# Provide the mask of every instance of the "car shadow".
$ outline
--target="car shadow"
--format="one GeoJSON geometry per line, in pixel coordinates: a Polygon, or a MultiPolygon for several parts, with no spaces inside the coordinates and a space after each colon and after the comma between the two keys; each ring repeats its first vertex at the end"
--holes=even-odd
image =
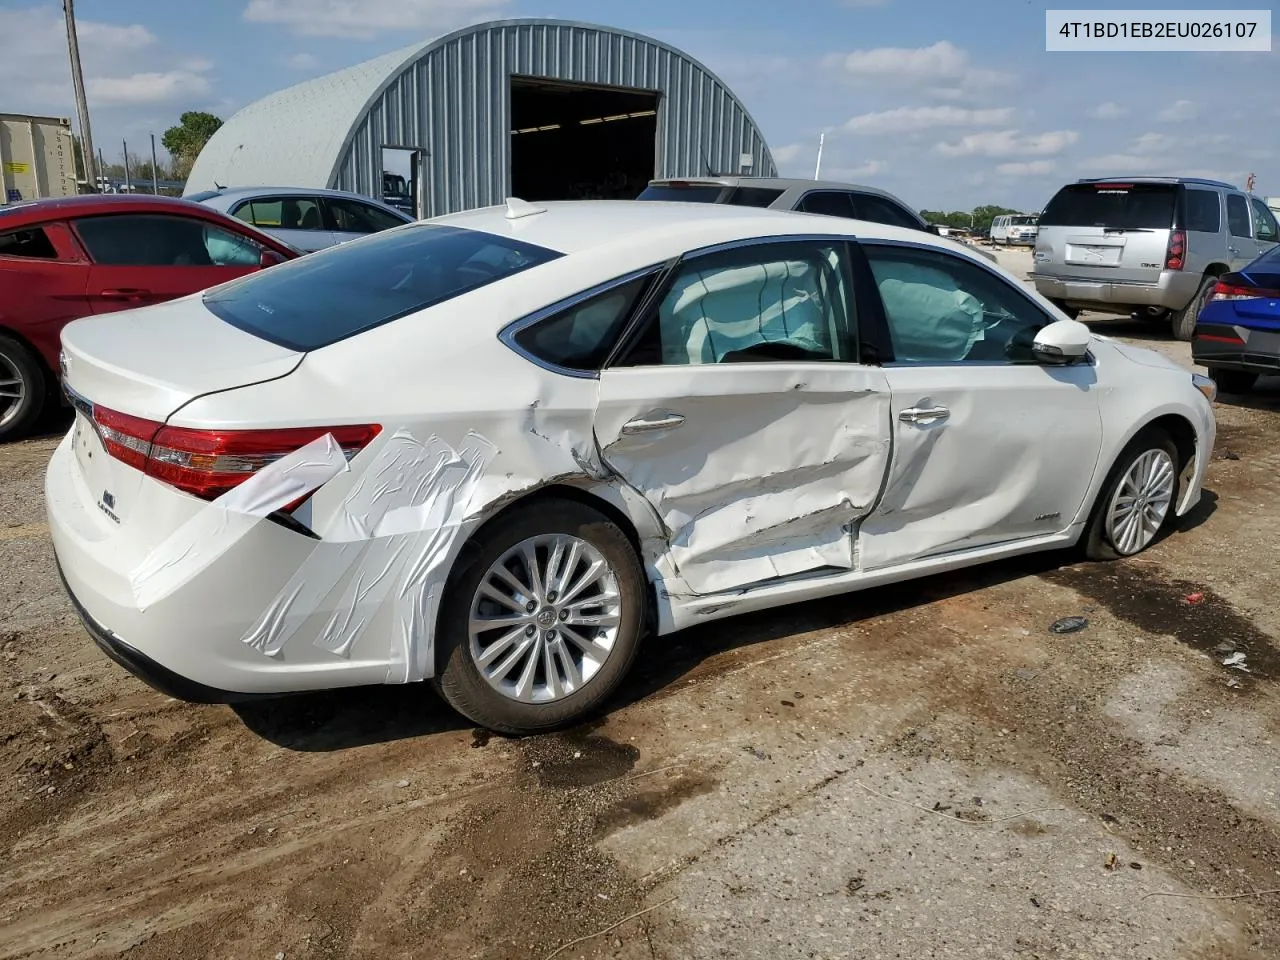
{"type": "Polygon", "coordinates": [[[1250,393],[1240,394],[1218,393],[1217,404],[1268,412],[1280,411],[1280,375],[1261,378],[1250,393]]]}
{"type": "Polygon", "coordinates": [[[1172,525],[1172,529],[1163,534],[1161,539],[1165,538],[1172,532],[1184,533],[1195,529],[1203,524],[1216,512],[1219,498],[1216,493],[1208,489],[1203,489],[1200,500],[1194,508],[1181,518],[1177,518],[1172,525]]]}
{"type": "Polygon", "coordinates": [[[1168,319],[1154,320],[1135,320],[1131,318],[1093,314],[1085,314],[1079,318],[1096,334],[1111,337],[1120,337],[1130,340],[1157,343],[1170,343],[1174,342],[1168,319]]]}

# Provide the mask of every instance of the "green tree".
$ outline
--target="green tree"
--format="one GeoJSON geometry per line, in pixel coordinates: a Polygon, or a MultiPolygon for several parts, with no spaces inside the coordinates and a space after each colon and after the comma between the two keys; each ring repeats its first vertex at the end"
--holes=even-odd
{"type": "Polygon", "coordinates": [[[213,114],[197,111],[188,111],[181,114],[179,125],[171,127],[163,134],[161,142],[173,160],[173,173],[179,178],[184,178],[188,175],[198,155],[208,141],[221,126],[223,121],[213,114]]]}

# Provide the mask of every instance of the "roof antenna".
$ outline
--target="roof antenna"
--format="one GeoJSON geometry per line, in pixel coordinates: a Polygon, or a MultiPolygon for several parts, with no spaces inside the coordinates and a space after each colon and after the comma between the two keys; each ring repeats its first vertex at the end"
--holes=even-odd
{"type": "Polygon", "coordinates": [[[212,181],[215,188],[220,191],[226,189],[223,185],[219,184],[215,179],[212,181]]]}
{"type": "Polygon", "coordinates": [[[817,154],[817,159],[815,169],[814,180],[816,181],[820,180],[820,174],[824,141],[825,141],[825,132],[821,132],[820,137],[817,154]]]}
{"type": "Polygon", "coordinates": [[[518,198],[508,197],[506,201],[507,210],[505,214],[506,219],[513,220],[547,212],[545,208],[536,206],[518,198]]]}

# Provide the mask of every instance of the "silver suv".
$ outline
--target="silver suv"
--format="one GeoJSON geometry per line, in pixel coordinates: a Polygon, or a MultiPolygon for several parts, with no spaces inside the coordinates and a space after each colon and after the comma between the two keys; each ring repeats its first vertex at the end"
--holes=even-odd
{"type": "Polygon", "coordinates": [[[1276,244],[1280,231],[1275,217],[1263,201],[1226,182],[1192,178],[1133,177],[1081,180],[1061,188],[1040,215],[1032,276],[1037,291],[1073,317],[1083,310],[1125,315],[1135,313],[1154,319],[1170,319],[1174,337],[1190,341],[1198,314],[1209,297],[1219,275],[1240,269],[1276,244]]]}

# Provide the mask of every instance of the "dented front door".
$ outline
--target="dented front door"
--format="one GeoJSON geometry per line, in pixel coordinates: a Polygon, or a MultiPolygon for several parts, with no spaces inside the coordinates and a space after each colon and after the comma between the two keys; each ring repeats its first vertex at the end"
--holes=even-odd
{"type": "Polygon", "coordinates": [[[848,571],[854,562],[852,529],[873,507],[889,464],[889,391],[882,369],[841,362],[775,362],[739,364],[631,367],[605,370],[601,375],[595,434],[606,464],[651,502],[666,527],[672,559],[691,590],[707,594],[816,571],[848,571]]]}

